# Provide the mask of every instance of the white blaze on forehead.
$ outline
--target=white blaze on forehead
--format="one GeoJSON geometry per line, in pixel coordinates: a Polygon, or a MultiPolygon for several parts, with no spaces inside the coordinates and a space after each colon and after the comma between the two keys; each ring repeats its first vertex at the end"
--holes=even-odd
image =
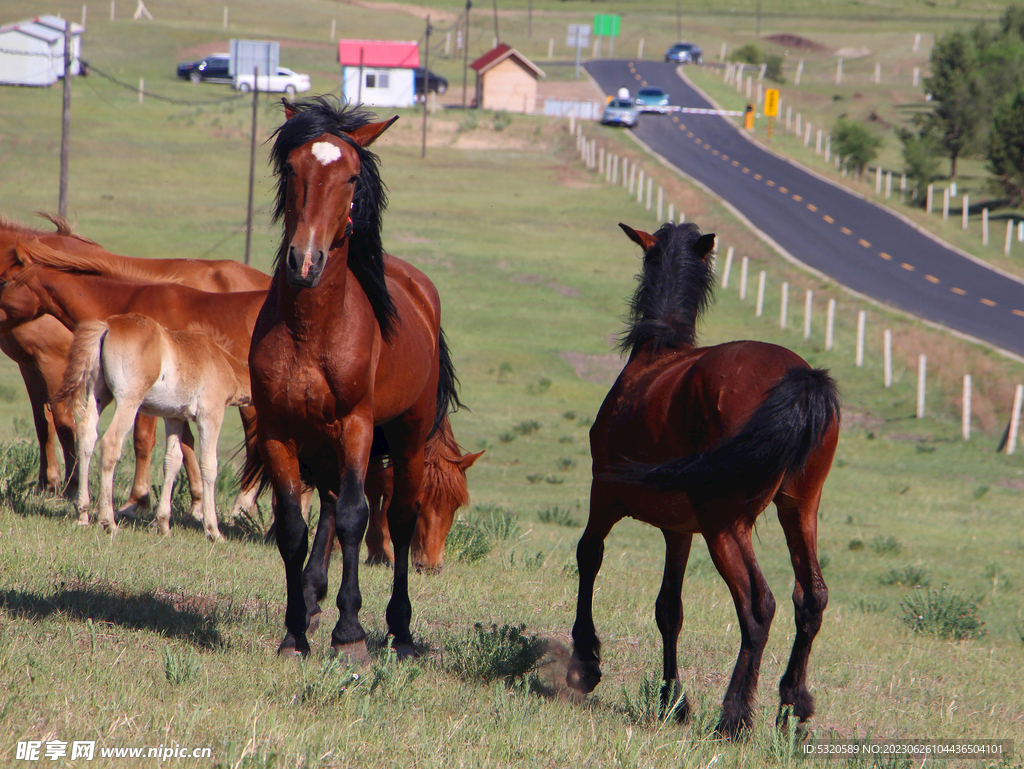
{"type": "Polygon", "coordinates": [[[335,145],[328,142],[316,142],[311,149],[312,153],[321,164],[326,166],[340,158],[341,154],[341,150],[335,145]]]}

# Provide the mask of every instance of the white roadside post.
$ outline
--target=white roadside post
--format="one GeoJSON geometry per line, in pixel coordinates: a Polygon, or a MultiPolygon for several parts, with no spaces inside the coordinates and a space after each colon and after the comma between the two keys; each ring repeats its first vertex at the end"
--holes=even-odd
{"type": "Polygon", "coordinates": [[[892,382],[892,339],[891,330],[885,329],[883,335],[883,358],[884,376],[883,374],[884,387],[887,389],[891,388],[892,382]]]}
{"type": "Polygon", "coordinates": [[[1006,447],[1006,451],[1007,455],[1015,453],[1016,446],[1018,441],[1019,428],[1022,403],[1024,400],[1024,385],[1016,385],[1010,423],[1008,441],[1006,447]]]}
{"type": "Polygon", "coordinates": [[[740,301],[745,300],[747,291],[747,286],[749,262],[749,257],[743,256],[741,263],[741,271],[739,295],[740,301]]]}
{"type": "Polygon", "coordinates": [[[926,383],[927,359],[924,354],[919,355],[918,370],[917,395],[917,406],[916,417],[920,419],[925,417],[926,383]]]}
{"type": "Polygon", "coordinates": [[[963,440],[969,440],[971,427],[971,411],[972,379],[970,374],[963,376],[962,416],[962,436],[963,440]]]}
{"type": "Polygon", "coordinates": [[[812,321],[813,291],[809,289],[806,292],[805,302],[804,323],[804,340],[809,339],[811,335],[812,321]]]}
{"type": "Polygon", "coordinates": [[[787,325],[788,305],[789,286],[788,282],[783,282],[781,289],[780,325],[780,329],[785,329],[787,325]]]}
{"type": "Polygon", "coordinates": [[[727,250],[725,264],[723,269],[721,286],[725,290],[728,286],[730,272],[734,254],[734,247],[730,246],[727,250]]]}
{"type": "Polygon", "coordinates": [[[866,319],[866,311],[862,310],[858,313],[856,350],[855,359],[855,365],[862,368],[864,355],[864,342],[866,319]]]}
{"type": "Polygon", "coordinates": [[[762,318],[763,310],[764,296],[766,284],[766,271],[762,269],[759,273],[758,290],[756,304],[755,317],[762,318]]]}

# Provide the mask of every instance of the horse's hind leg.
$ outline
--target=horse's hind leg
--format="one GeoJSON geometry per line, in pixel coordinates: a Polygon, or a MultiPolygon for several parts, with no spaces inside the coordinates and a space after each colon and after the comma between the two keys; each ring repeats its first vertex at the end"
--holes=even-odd
{"type": "MultiPolygon", "coordinates": [[[[415,655],[410,627],[412,612],[412,607],[408,589],[408,577],[410,565],[410,550],[419,512],[419,492],[424,476],[423,436],[414,450],[396,458],[394,463],[393,492],[386,511],[387,523],[393,550],[394,575],[391,598],[385,611],[389,632],[393,637],[392,645],[401,658],[415,655]]],[[[389,436],[389,445],[400,445],[389,436]]]]}
{"type": "Polygon", "coordinates": [[[47,407],[46,387],[45,382],[37,369],[27,365],[21,365],[20,370],[28,392],[34,425],[40,450],[39,474],[38,478],[37,491],[55,493],[59,490],[61,482],[57,451],[56,433],[51,411],[47,407]]]}
{"type": "Polygon", "coordinates": [[[390,566],[394,561],[387,515],[393,491],[390,468],[375,466],[368,470],[365,483],[365,490],[370,509],[370,516],[365,540],[367,547],[367,564],[380,564],[390,566]]]}
{"type": "Polygon", "coordinates": [[[122,451],[123,442],[136,416],[141,400],[124,397],[118,402],[112,422],[100,442],[101,483],[97,503],[98,522],[113,532],[116,528],[113,506],[113,475],[122,451]]]}
{"type": "MultiPolygon", "coordinates": [[[[758,682],[761,661],[775,610],[775,600],[759,567],[752,548],[749,523],[738,522],[729,528],[704,534],[713,561],[729,587],[736,608],[741,634],[741,645],[737,661],[723,703],[723,709],[717,731],[730,738],[753,725],[752,708],[758,682]]],[[[747,516],[741,515],[738,520],[743,521],[747,516]]]]}
{"type": "Polygon", "coordinates": [[[181,437],[185,422],[180,419],[165,418],[166,444],[164,462],[164,475],[162,488],[155,515],[158,528],[161,534],[169,534],[172,511],[173,487],[183,462],[183,455],[181,445],[181,437]]]}
{"type": "Polygon", "coordinates": [[[806,687],[807,665],[813,641],[821,626],[823,613],[828,601],[828,591],[822,576],[816,553],[816,522],[821,490],[819,486],[816,492],[801,500],[779,495],[776,499],[779,516],[787,541],[796,578],[793,594],[795,613],[796,634],[789,663],[780,683],[780,726],[786,708],[790,707],[801,724],[814,714],[814,699],[806,687]]]}
{"type": "Polygon", "coordinates": [[[603,561],[605,539],[612,527],[621,518],[604,505],[595,505],[595,499],[601,498],[596,490],[591,491],[591,510],[588,522],[577,547],[577,560],[579,575],[579,583],[576,618],[572,631],[574,646],[566,676],[566,683],[572,688],[584,694],[591,692],[599,683],[601,678],[600,663],[600,651],[601,645],[596,633],[592,608],[595,581],[603,561]]]}
{"type": "Polygon", "coordinates": [[[183,465],[188,479],[190,492],[192,500],[189,514],[193,520],[204,522],[205,512],[204,500],[205,488],[202,468],[195,451],[195,440],[188,422],[184,422],[181,437],[181,445],[183,465]]]}
{"type": "Polygon", "coordinates": [[[118,516],[135,517],[142,510],[148,509],[150,504],[151,484],[151,461],[157,438],[157,418],[140,414],[135,417],[135,427],[133,437],[133,444],[135,456],[135,472],[128,501],[124,507],[118,511],[118,516]]]}
{"type": "Polygon", "coordinates": [[[211,409],[204,413],[200,413],[197,425],[199,436],[199,458],[201,469],[202,497],[201,501],[203,513],[204,530],[207,538],[215,542],[224,540],[219,530],[216,508],[215,490],[218,468],[217,446],[224,414],[223,410],[211,409]]]}
{"type": "Polygon", "coordinates": [[[674,708],[673,716],[681,722],[689,717],[689,706],[686,696],[682,691],[678,673],[677,654],[678,637],[683,623],[683,610],[681,596],[683,580],[692,542],[692,534],[683,534],[662,529],[666,544],[666,558],[662,586],[656,601],[655,610],[656,621],[663,639],[663,667],[665,684],[662,693],[662,708],[664,715],[674,708]]]}

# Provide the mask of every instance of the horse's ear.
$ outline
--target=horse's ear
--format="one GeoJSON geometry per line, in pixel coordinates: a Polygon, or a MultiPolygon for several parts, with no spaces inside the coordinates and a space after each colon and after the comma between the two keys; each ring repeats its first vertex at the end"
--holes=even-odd
{"type": "Polygon", "coordinates": [[[695,242],[694,247],[695,252],[702,260],[706,260],[707,256],[715,250],[716,242],[716,235],[713,233],[703,235],[695,242]]]}
{"type": "Polygon", "coordinates": [[[464,472],[470,468],[486,451],[480,451],[480,452],[463,455],[458,461],[459,468],[464,472]]]}
{"type": "Polygon", "coordinates": [[[25,244],[20,238],[16,238],[13,250],[16,262],[24,266],[28,266],[32,264],[32,258],[25,244]]]}
{"type": "Polygon", "coordinates": [[[282,97],[281,101],[283,106],[286,118],[287,121],[299,113],[297,108],[291,103],[287,99],[282,97]]]}
{"type": "Polygon", "coordinates": [[[636,230],[623,223],[619,223],[620,227],[631,240],[642,248],[645,252],[657,244],[657,240],[653,236],[646,232],[636,230]]]}
{"type": "Polygon", "coordinates": [[[368,124],[352,131],[348,135],[355,143],[361,147],[366,147],[371,144],[398,119],[397,115],[388,120],[376,123],[368,124]]]}

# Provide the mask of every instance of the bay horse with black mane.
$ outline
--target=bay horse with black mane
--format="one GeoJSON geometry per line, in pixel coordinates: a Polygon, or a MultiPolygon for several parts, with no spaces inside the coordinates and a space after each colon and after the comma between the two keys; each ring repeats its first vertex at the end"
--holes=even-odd
{"type": "Polygon", "coordinates": [[[630,358],[605,400],[591,430],[593,473],[589,520],[578,545],[579,594],[567,684],[586,694],[600,683],[600,648],[592,613],[595,580],[603,559],[604,540],[615,523],[628,516],[660,528],[666,544],[664,576],[654,610],[663,641],[663,707],[681,719],[689,715],[687,699],[678,697],[677,642],[683,619],[681,590],[693,534],[703,535],[714,563],[733,595],[741,633],[740,651],[724,701],[718,731],[728,737],[750,727],[761,661],[776,603],[758,565],[750,539],[757,518],[773,500],[785,534],[796,578],[794,592],[796,635],[788,666],[780,684],[780,723],[790,708],[802,724],[814,714],[814,702],[805,682],[811,645],[820,627],[828,595],[816,555],[816,522],[822,488],[837,446],[841,410],[835,384],[825,370],[813,369],[790,349],[755,341],[736,341],[710,347],[696,347],[696,324],[711,300],[714,275],[709,261],[715,235],[703,235],[694,223],[676,225],[666,224],[653,235],[619,225],[644,250],[642,270],[630,310],[630,324],[620,343],[630,358]]]}
{"type": "Polygon", "coordinates": [[[274,217],[285,224],[270,290],[255,327],[249,357],[261,468],[250,456],[245,477],[262,474],[275,489],[276,540],[285,567],[287,602],[281,656],[309,653],[307,634],[319,625],[320,601],[327,594],[327,552],[338,535],[344,566],[337,600],[340,616],[330,638],[333,649],[361,663],[368,659],[364,631],[357,618],[362,601],[358,580],[359,550],[369,514],[363,485],[371,456],[386,454],[393,469],[393,495],[387,514],[394,555],[393,591],[385,614],[399,656],[414,655],[408,587],[409,553],[424,474],[424,443],[452,408],[458,406],[455,375],[440,324],[440,303],[435,287],[421,271],[383,252],[380,229],[386,198],[375,155],[367,148],[395,119],[373,123],[373,114],[322,98],[284,105],[286,120],[276,131],[271,160],[278,180],[274,217]],[[311,478],[320,493],[322,513],[305,570],[309,531],[300,511],[301,475],[311,478]]]}

